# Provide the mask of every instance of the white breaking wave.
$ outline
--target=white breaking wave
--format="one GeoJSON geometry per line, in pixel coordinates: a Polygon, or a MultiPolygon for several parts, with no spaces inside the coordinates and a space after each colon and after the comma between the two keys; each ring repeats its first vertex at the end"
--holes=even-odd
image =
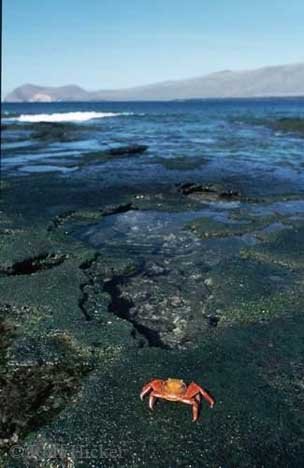
{"type": "Polygon", "coordinates": [[[88,121],[94,119],[108,118],[112,117],[133,115],[133,113],[129,113],[125,112],[123,113],[99,112],[93,112],[72,112],[64,113],[42,114],[24,114],[11,120],[22,122],[38,123],[41,122],[81,122],[88,121]]]}

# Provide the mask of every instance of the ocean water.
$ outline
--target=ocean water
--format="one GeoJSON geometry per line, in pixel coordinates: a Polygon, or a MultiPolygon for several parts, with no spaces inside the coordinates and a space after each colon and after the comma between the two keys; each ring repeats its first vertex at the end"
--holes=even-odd
{"type": "Polygon", "coordinates": [[[202,177],[207,179],[237,177],[253,191],[275,192],[289,188],[300,190],[304,186],[303,171],[303,133],[295,131],[299,120],[304,119],[304,99],[269,99],[264,100],[222,100],[156,103],[102,103],[4,104],[2,110],[2,124],[5,130],[2,135],[2,168],[4,172],[24,174],[53,171],[71,175],[72,171],[93,177],[94,172],[105,175],[110,171],[113,177],[112,184],[119,183],[125,178],[129,180],[153,182],[157,176],[157,182],[202,177]],[[79,164],[81,158],[89,152],[133,144],[143,144],[148,146],[148,151],[142,156],[130,156],[109,161],[102,165],[95,164],[79,164]]]}

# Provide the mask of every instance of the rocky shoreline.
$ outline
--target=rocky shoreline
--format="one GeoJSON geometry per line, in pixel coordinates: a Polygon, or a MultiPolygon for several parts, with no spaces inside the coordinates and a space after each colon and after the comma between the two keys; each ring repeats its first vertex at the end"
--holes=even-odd
{"type": "MultiPolygon", "coordinates": [[[[303,118],[298,104],[278,103],[274,114],[272,104],[217,104],[207,107],[197,104],[134,104],[132,110],[118,106],[114,117],[77,124],[70,122],[9,122],[2,127],[5,152],[2,169],[0,215],[0,466],[12,468],[107,467],[262,467],[270,460],[273,467],[302,466],[304,431],[303,409],[304,297],[304,207],[302,141],[303,118]],[[152,414],[138,397],[143,384],[153,378],[165,379],[169,377],[198,382],[217,399],[212,411],[203,402],[200,420],[193,424],[189,407],[160,401],[152,414]]],[[[109,110],[93,106],[98,113],[109,110]]]]}
{"type": "Polygon", "coordinates": [[[101,466],[171,466],[172,460],[178,460],[177,466],[220,465],[261,466],[270,455],[277,466],[298,466],[302,458],[303,412],[300,394],[303,382],[303,310],[304,302],[303,271],[304,223],[303,214],[286,214],[282,207],[302,200],[299,194],[257,198],[240,192],[238,187],[190,184],[181,186],[169,185],[158,190],[155,186],[127,187],[116,194],[101,190],[95,179],[86,183],[80,194],[77,180],[40,174],[27,177],[12,177],[2,189],[0,232],[0,305],[1,415],[0,440],[1,460],[4,466],[101,466]],[[165,378],[169,376],[198,381],[216,396],[217,404],[212,412],[203,405],[201,422],[194,426],[186,407],[161,403],[152,415],[137,397],[141,384],[153,377],[165,378]],[[97,447],[100,452],[96,460],[92,454],[97,447]],[[15,446],[22,454],[16,458],[15,446]]]}

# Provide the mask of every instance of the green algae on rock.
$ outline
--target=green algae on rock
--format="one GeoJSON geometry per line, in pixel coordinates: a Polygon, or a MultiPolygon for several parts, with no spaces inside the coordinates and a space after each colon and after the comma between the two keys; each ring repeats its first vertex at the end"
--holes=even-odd
{"type": "MultiPolygon", "coordinates": [[[[3,275],[0,279],[1,300],[3,304],[0,308],[1,313],[0,328],[0,366],[1,395],[0,412],[1,416],[0,433],[0,450],[4,459],[11,446],[20,442],[27,434],[37,431],[41,425],[47,424],[67,406],[76,402],[80,391],[83,379],[95,366],[110,367],[123,350],[125,332],[125,346],[130,347],[130,328],[127,324],[123,326],[114,319],[108,320],[107,302],[95,304],[103,318],[103,329],[95,319],[93,327],[86,319],[80,307],[81,296],[85,292],[80,288],[88,281],[83,268],[95,259],[92,251],[84,249],[75,241],[77,248],[73,250],[72,241],[67,246],[63,239],[61,248],[69,252],[69,257],[56,268],[48,267],[19,274],[3,275]]],[[[19,261],[26,252],[28,238],[23,230],[16,235],[17,241],[16,257],[19,261]]],[[[45,236],[49,241],[46,247],[58,247],[58,236],[45,236]]],[[[32,237],[31,248],[40,250],[41,244],[38,238],[32,237]]]]}
{"type": "Polygon", "coordinates": [[[0,429],[0,451],[5,451],[18,442],[23,437],[40,426],[48,422],[60,412],[79,390],[80,381],[91,369],[90,362],[81,355],[75,346],[70,350],[71,342],[61,340],[59,355],[58,352],[55,359],[48,354],[47,362],[40,359],[29,362],[19,362],[10,356],[10,361],[2,366],[0,373],[1,393],[0,412],[1,416],[0,429]]]}
{"type": "Polygon", "coordinates": [[[301,281],[301,277],[297,274],[280,265],[264,264],[257,260],[236,257],[219,263],[211,272],[212,284],[211,290],[213,299],[208,309],[216,310],[221,320],[221,325],[235,322],[244,324],[269,321],[275,318],[288,315],[299,314],[301,309],[304,305],[304,296],[301,281]]]}
{"type": "Polygon", "coordinates": [[[284,266],[290,269],[299,270],[304,269],[304,256],[300,253],[304,252],[304,226],[302,221],[295,222],[295,226],[292,228],[285,229],[279,232],[275,232],[269,235],[268,236],[266,242],[253,247],[242,249],[241,254],[243,258],[252,258],[263,263],[271,263],[284,266]]]}
{"type": "Polygon", "coordinates": [[[304,136],[304,120],[303,118],[299,118],[283,117],[271,123],[271,127],[275,130],[277,130],[283,132],[288,132],[297,134],[301,136],[304,136]]]}
{"type": "Polygon", "coordinates": [[[218,221],[210,217],[205,216],[190,222],[185,226],[189,229],[197,236],[202,239],[215,238],[234,236],[241,236],[250,233],[254,234],[257,231],[269,225],[274,218],[272,217],[252,217],[248,218],[243,221],[224,222],[218,221]]]}
{"type": "Polygon", "coordinates": [[[7,190],[10,188],[10,184],[8,180],[6,180],[0,179],[0,195],[2,191],[7,190]]]}
{"type": "Polygon", "coordinates": [[[169,353],[157,348],[148,348],[122,355],[109,369],[97,368],[84,383],[81,398],[50,422],[26,439],[23,445],[25,453],[32,447],[41,447],[41,441],[62,448],[62,456],[69,454],[76,467],[93,466],[101,462],[106,466],[123,466],[128,459],[128,465],[135,466],[169,467],[173,461],[182,467],[195,463],[199,466],[214,466],[214,461],[222,465],[228,462],[243,467],[262,466],[265,458],[273,460],[277,467],[288,463],[299,467],[302,459],[303,414],[299,397],[298,374],[304,368],[300,357],[303,350],[303,316],[293,317],[272,321],[271,325],[261,324],[223,329],[221,334],[210,336],[204,343],[192,350],[169,353]],[[200,421],[194,425],[189,417],[189,407],[160,402],[157,411],[151,412],[140,401],[138,395],[142,384],[152,376],[163,378],[182,375],[186,381],[194,380],[206,386],[218,400],[212,412],[204,404],[200,421]],[[288,382],[279,377],[288,375],[288,382]],[[75,447],[84,447],[81,453],[75,447]],[[94,448],[102,449],[94,453],[94,448]],[[296,365],[297,373],[292,370],[296,365]]]}

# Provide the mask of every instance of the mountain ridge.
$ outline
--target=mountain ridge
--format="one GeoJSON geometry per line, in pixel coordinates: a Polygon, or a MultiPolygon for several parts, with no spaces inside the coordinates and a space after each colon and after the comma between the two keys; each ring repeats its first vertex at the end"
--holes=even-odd
{"type": "Polygon", "coordinates": [[[5,97],[4,102],[45,102],[98,101],[167,100],[176,100],[218,98],[243,98],[304,96],[304,62],[295,64],[270,66],[247,70],[224,70],[197,77],[180,80],[170,80],[122,89],[88,91],[78,85],[72,84],[61,86],[44,86],[28,83],[17,88],[5,97]]]}

